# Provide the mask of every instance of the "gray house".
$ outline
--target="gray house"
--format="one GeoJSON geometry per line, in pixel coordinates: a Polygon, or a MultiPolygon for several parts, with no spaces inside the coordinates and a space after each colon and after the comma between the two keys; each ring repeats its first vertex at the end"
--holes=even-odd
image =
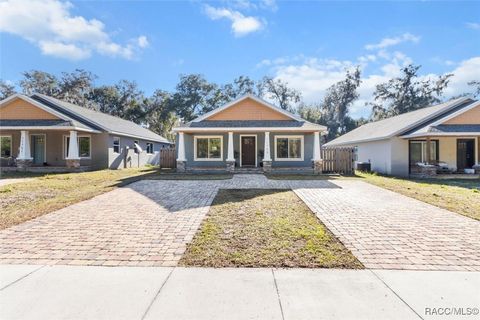
{"type": "Polygon", "coordinates": [[[281,169],[299,170],[303,169],[321,172],[322,164],[320,145],[320,135],[326,133],[326,127],[308,122],[298,116],[280,108],[252,95],[245,95],[240,98],[201,116],[188,123],[183,124],[173,129],[177,134],[177,171],[209,169],[218,169],[231,171],[240,170],[244,168],[267,171],[281,169]]]}
{"type": "Polygon", "coordinates": [[[8,167],[19,167],[39,171],[45,170],[60,171],[76,168],[87,170],[110,168],[114,169],[140,166],[157,161],[159,149],[172,145],[168,140],[141,126],[126,120],[59,100],[48,96],[37,94],[30,96],[17,94],[0,101],[0,145],[2,170],[8,170],[8,167]]]}

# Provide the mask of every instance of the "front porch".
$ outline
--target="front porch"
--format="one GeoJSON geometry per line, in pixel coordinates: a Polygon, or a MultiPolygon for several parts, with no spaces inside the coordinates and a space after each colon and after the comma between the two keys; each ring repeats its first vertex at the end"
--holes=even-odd
{"type": "Polygon", "coordinates": [[[1,151],[0,166],[2,171],[52,172],[88,171],[93,169],[92,154],[92,146],[96,146],[99,142],[94,137],[95,135],[91,133],[53,129],[44,128],[40,129],[32,129],[28,130],[2,130],[0,137],[1,143],[1,151]]]}
{"type": "Polygon", "coordinates": [[[448,136],[427,135],[408,139],[409,174],[414,177],[433,177],[443,179],[455,179],[459,178],[474,179],[480,177],[480,142],[478,136],[448,136]]]}

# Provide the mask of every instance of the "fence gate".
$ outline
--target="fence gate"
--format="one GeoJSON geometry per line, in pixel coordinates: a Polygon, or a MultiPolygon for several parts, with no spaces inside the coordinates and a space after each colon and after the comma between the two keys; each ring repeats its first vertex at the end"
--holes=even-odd
{"type": "Polygon", "coordinates": [[[176,168],[176,149],[174,148],[164,148],[160,150],[160,168],[176,168]]]}
{"type": "Polygon", "coordinates": [[[322,148],[321,153],[322,151],[323,167],[323,172],[329,173],[350,174],[354,174],[354,148],[346,147],[339,147],[337,148],[322,148]]]}

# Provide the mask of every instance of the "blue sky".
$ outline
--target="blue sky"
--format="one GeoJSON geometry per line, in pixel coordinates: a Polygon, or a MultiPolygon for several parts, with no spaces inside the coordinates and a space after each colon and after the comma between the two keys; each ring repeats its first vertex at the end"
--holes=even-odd
{"type": "Polygon", "coordinates": [[[121,79],[135,80],[148,95],[156,88],[173,90],[180,73],[202,73],[208,80],[220,83],[228,82],[241,75],[248,75],[255,79],[268,75],[280,78],[301,91],[307,103],[322,98],[327,87],[341,79],[346,69],[359,64],[363,72],[363,82],[360,88],[361,97],[352,110],[354,116],[368,115],[369,111],[363,104],[371,98],[375,85],[397,75],[400,68],[409,63],[422,64],[421,74],[426,78],[451,72],[456,74],[446,95],[451,96],[468,90],[466,83],[474,79],[480,80],[480,2],[425,2],[405,1],[392,2],[276,1],[272,0],[252,1],[247,0],[206,2],[190,1],[146,1],[64,2],[56,0],[20,1],[0,0],[0,78],[17,83],[23,70],[38,69],[54,73],[82,68],[99,75],[97,84],[114,83],[121,79]]]}

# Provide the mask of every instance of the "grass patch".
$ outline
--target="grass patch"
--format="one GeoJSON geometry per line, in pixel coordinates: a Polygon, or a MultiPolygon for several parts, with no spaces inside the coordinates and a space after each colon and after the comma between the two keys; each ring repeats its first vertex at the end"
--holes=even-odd
{"type": "Polygon", "coordinates": [[[422,201],[480,221],[480,179],[443,179],[406,179],[390,177],[367,173],[357,172],[358,177],[369,183],[422,201]]]}
{"type": "Polygon", "coordinates": [[[29,177],[37,177],[34,179],[20,183],[12,184],[0,187],[0,230],[15,225],[42,215],[65,207],[80,201],[85,200],[127,184],[157,174],[157,170],[153,168],[131,168],[133,169],[113,170],[106,170],[78,173],[54,174],[41,174],[27,175],[23,173],[10,173],[6,175],[2,174],[2,178],[29,177]]]}
{"type": "Polygon", "coordinates": [[[181,260],[179,265],[188,266],[215,267],[287,267],[364,268],[361,264],[326,227],[322,224],[305,204],[291,190],[267,190],[263,189],[231,190],[220,189],[215,198],[208,215],[181,260]]]}

